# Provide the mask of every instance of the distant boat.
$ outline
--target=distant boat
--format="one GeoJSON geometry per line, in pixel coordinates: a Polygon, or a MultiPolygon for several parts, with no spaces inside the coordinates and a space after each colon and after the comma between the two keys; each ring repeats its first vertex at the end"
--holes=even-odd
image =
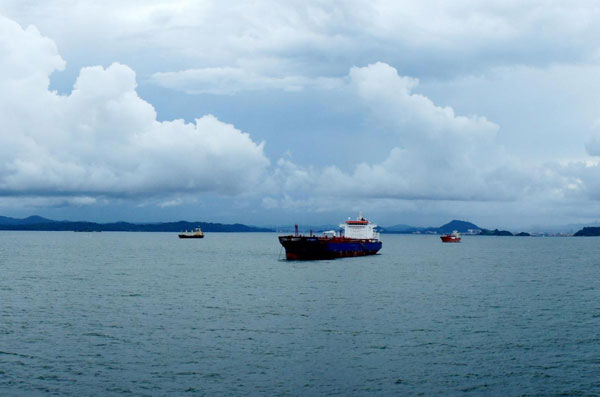
{"type": "Polygon", "coordinates": [[[204,236],[203,232],[202,231],[200,227],[196,228],[192,231],[188,232],[187,230],[184,232],[178,235],[180,239],[181,238],[203,238],[204,236]]]}
{"type": "Polygon", "coordinates": [[[323,232],[324,236],[315,236],[311,233],[307,236],[298,235],[298,228],[296,224],[295,235],[279,236],[279,241],[286,251],[286,259],[291,260],[313,260],[370,255],[376,254],[382,247],[382,243],[379,239],[379,233],[376,232],[376,225],[371,223],[359,214],[358,220],[348,220],[339,227],[343,229],[343,234],[337,235],[335,230],[323,232]]]}
{"type": "Polygon", "coordinates": [[[455,230],[450,234],[445,234],[440,237],[443,243],[457,243],[461,241],[461,237],[459,232],[455,230]]]}

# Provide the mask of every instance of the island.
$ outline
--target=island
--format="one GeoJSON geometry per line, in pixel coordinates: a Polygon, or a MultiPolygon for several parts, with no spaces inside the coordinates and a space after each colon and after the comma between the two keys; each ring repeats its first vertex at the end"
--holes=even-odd
{"type": "Polygon", "coordinates": [[[586,236],[584,237],[593,236],[600,236],[600,227],[584,227],[584,228],[578,231],[573,235],[576,236],[586,236]]]}
{"type": "Polygon", "coordinates": [[[515,234],[515,236],[524,237],[529,237],[532,235],[529,233],[525,232],[522,232],[515,234]]]}
{"type": "Polygon", "coordinates": [[[482,229],[479,235],[484,236],[513,236],[514,234],[509,231],[496,229],[494,230],[482,229]]]}

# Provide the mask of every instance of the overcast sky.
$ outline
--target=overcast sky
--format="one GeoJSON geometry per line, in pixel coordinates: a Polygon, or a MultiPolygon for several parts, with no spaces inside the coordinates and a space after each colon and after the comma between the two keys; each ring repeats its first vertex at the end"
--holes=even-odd
{"type": "Polygon", "coordinates": [[[452,219],[465,219],[484,227],[527,228],[531,226],[594,222],[600,220],[600,7],[596,1],[400,1],[374,0],[232,1],[0,0],[0,215],[20,217],[37,214],[56,219],[107,221],[168,221],[181,219],[262,225],[297,223],[335,224],[360,210],[377,224],[440,225],[452,219]]]}

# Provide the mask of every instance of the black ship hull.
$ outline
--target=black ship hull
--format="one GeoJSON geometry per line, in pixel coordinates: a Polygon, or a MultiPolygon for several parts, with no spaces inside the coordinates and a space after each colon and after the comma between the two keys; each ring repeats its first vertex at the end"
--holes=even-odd
{"type": "Polygon", "coordinates": [[[279,240],[286,251],[286,259],[291,260],[309,260],[332,259],[346,257],[352,257],[370,255],[374,255],[381,249],[382,245],[381,241],[374,239],[355,239],[340,237],[320,237],[298,236],[291,235],[289,236],[280,236],[279,240]]]}

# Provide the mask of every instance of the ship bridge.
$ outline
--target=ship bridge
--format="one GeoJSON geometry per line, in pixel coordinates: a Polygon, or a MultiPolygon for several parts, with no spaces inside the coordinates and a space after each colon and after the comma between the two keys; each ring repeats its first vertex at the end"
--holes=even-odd
{"type": "Polygon", "coordinates": [[[344,230],[344,235],[346,238],[363,239],[379,239],[379,233],[376,232],[375,229],[377,225],[371,223],[366,219],[359,214],[359,217],[355,220],[348,219],[345,223],[339,226],[344,230]]]}

